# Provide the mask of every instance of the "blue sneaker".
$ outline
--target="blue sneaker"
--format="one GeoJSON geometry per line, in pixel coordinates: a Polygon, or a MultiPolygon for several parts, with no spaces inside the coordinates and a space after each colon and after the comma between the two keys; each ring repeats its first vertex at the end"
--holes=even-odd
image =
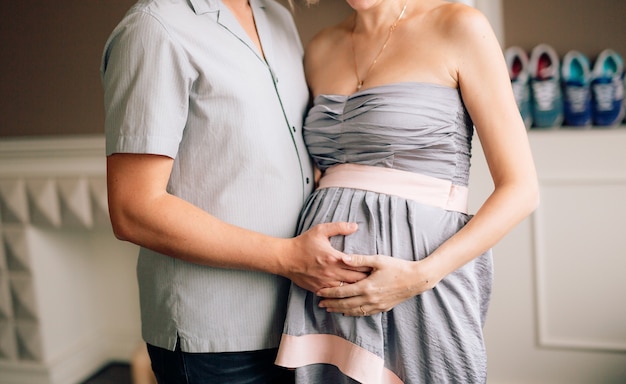
{"type": "Polygon", "coordinates": [[[560,83],[560,60],[555,50],[550,46],[546,44],[539,44],[532,50],[529,61],[529,69],[531,77],[530,81],[532,94],[533,120],[533,127],[540,128],[556,127],[561,125],[563,118],[563,102],[560,83]]]}
{"type": "Polygon", "coordinates": [[[561,69],[564,101],[564,117],[565,125],[578,127],[591,125],[592,121],[592,109],[590,84],[591,78],[591,72],[589,60],[585,55],[577,51],[571,50],[564,56],[561,69]]]}
{"type": "Polygon", "coordinates": [[[533,119],[532,115],[531,96],[529,81],[530,76],[528,67],[529,61],[527,53],[522,48],[515,46],[505,49],[505,58],[515,99],[525,125],[527,129],[531,127],[533,119]]]}
{"type": "Polygon", "coordinates": [[[593,121],[595,126],[608,126],[615,125],[621,122],[624,116],[624,85],[623,81],[624,71],[624,63],[622,58],[617,52],[607,49],[600,53],[593,67],[591,88],[593,97],[593,121]]]}
{"type": "Polygon", "coordinates": [[[622,108],[623,112],[623,116],[624,114],[622,124],[625,124],[626,126],[626,65],[625,68],[624,72],[622,76],[623,80],[623,85],[622,83],[623,89],[625,94],[623,98],[622,108]]]}
{"type": "MultiPolygon", "coordinates": [[[[622,76],[624,79],[624,90],[626,93],[626,70],[625,72],[622,76]]],[[[624,97],[624,101],[622,104],[622,108],[626,111],[626,97],[624,97]]],[[[626,124],[626,113],[625,111],[624,113],[624,119],[623,123],[626,124]]]]}
{"type": "MultiPolygon", "coordinates": [[[[622,76],[624,79],[624,90],[626,93],[626,70],[623,72],[625,72],[622,76]]],[[[624,101],[622,104],[622,108],[624,108],[624,111],[626,110],[626,97],[624,97],[624,101]]],[[[626,113],[624,112],[624,119],[623,123],[626,124],[626,113]]]]}

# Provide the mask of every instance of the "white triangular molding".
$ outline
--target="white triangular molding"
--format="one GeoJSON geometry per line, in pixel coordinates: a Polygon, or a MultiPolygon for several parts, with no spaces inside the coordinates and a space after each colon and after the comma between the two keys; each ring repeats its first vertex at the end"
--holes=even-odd
{"type": "Polygon", "coordinates": [[[102,213],[108,214],[108,201],[106,180],[103,178],[99,179],[90,179],[89,182],[91,194],[95,205],[94,209],[98,210],[102,213]]]}
{"type": "Polygon", "coordinates": [[[43,218],[47,224],[57,228],[62,225],[62,219],[59,198],[54,180],[50,179],[33,179],[27,181],[27,190],[30,197],[31,207],[31,220],[33,223],[37,223],[37,214],[43,218]]]}
{"type": "Polygon", "coordinates": [[[42,361],[42,350],[40,332],[37,325],[24,323],[18,323],[16,326],[16,335],[20,358],[20,359],[28,361],[42,361]]]}
{"type": "Polygon", "coordinates": [[[1,234],[2,229],[2,225],[0,222],[0,273],[7,270],[7,264],[6,260],[5,249],[1,234]]]}
{"type": "Polygon", "coordinates": [[[91,205],[91,200],[88,181],[84,178],[74,179],[63,179],[65,178],[57,180],[58,189],[63,203],[63,216],[68,222],[73,220],[69,218],[75,218],[83,226],[87,228],[93,228],[93,215],[91,205]]]}
{"type": "Polygon", "coordinates": [[[27,241],[24,232],[15,228],[4,228],[2,232],[6,253],[5,254],[7,265],[9,271],[26,272],[31,272],[31,267],[30,258],[27,241]]]}
{"type": "Polygon", "coordinates": [[[6,271],[0,270],[0,324],[13,317],[12,302],[9,289],[8,278],[8,272],[6,271]]]}
{"type": "Polygon", "coordinates": [[[12,323],[4,322],[0,324],[0,359],[4,359],[13,361],[17,360],[17,352],[15,335],[12,323]]]}
{"type": "Polygon", "coordinates": [[[3,211],[3,215],[2,220],[10,222],[15,221],[24,224],[29,223],[29,214],[27,197],[25,183],[23,179],[0,179],[0,204],[3,211]]]}
{"type": "Polygon", "coordinates": [[[36,321],[38,318],[38,314],[32,278],[25,276],[11,276],[9,280],[11,288],[11,295],[13,303],[13,312],[16,319],[21,320],[31,320],[36,321]]]}
{"type": "Polygon", "coordinates": [[[106,192],[106,168],[105,141],[103,135],[84,136],[47,137],[8,139],[0,141],[0,222],[8,224],[33,224],[38,226],[58,228],[80,226],[91,230],[94,226],[109,225],[106,192]]]}

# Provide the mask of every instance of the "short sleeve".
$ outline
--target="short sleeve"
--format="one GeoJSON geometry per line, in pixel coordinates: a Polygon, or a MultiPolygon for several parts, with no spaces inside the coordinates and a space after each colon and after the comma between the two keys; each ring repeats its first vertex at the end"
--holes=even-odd
{"type": "Polygon", "coordinates": [[[106,44],[101,65],[101,73],[104,91],[106,154],[121,153],[140,153],[164,155],[175,159],[187,118],[190,91],[194,75],[186,55],[162,23],[152,15],[141,11],[126,17],[122,23],[114,30],[106,44]]]}

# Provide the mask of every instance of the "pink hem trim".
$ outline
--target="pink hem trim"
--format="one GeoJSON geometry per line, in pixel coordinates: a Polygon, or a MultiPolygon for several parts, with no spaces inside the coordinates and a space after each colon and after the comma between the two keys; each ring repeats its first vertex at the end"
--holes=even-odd
{"type": "Polygon", "coordinates": [[[453,184],[449,181],[411,172],[388,168],[355,164],[340,164],[327,169],[320,180],[318,189],[334,187],[338,187],[358,189],[393,195],[401,197],[448,210],[467,213],[468,199],[469,192],[467,187],[453,184]]]}
{"type": "Polygon", "coordinates": [[[336,366],[346,375],[364,384],[403,384],[402,380],[390,370],[384,367],[384,360],[367,350],[338,336],[325,334],[316,334],[297,336],[283,334],[276,361],[277,365],[289,368],[295,368],[313,364],[330,364],[336,366]]]}

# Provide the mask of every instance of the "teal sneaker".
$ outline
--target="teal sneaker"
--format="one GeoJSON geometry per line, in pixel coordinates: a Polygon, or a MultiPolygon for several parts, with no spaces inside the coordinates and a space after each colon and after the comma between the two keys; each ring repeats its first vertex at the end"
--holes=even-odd
{"type": "Polygon", "coordinates": [[[578,51],[572,50],[564,56],[561,69],[562,78],[564,105],[564,123],[568,126],[579,127],[590,126],[592,122],[592,110],[590,82],[591,82],[591,72],[589,60],[585,55],[578,51]]]}
{"type": "Polygon", "coordinates": [[[592,103],[593,107],[593,123],[597,126],[612,126],[620,123],[624,117],[624,63],[622,57],[616,52],[610,49],[605,49],[600,54],[596,60],[593,69],[591,86],[593,99],[592,103]]]}
{"type": "Polygon", "coordinates": [[[530,76],[529,71],[529,60],[526,51],[519,47],[513,46],[506,49],[504,53],[507,66],[515,99],[522,118],[527,129],[531,127],[533,122],[531,103],[531,96],[529,80],[530,76]]]}
{"type": "Polygon", "coordinates": [[[546,44],[539,44],[532,50],[529,61],[529,66],[532,101],[533,119],[533,127],[542,128],[556,127],[561,125],[563,121],[563,101],[560,80],[560,60],[555,50],[550,46],[546,44]]]}

